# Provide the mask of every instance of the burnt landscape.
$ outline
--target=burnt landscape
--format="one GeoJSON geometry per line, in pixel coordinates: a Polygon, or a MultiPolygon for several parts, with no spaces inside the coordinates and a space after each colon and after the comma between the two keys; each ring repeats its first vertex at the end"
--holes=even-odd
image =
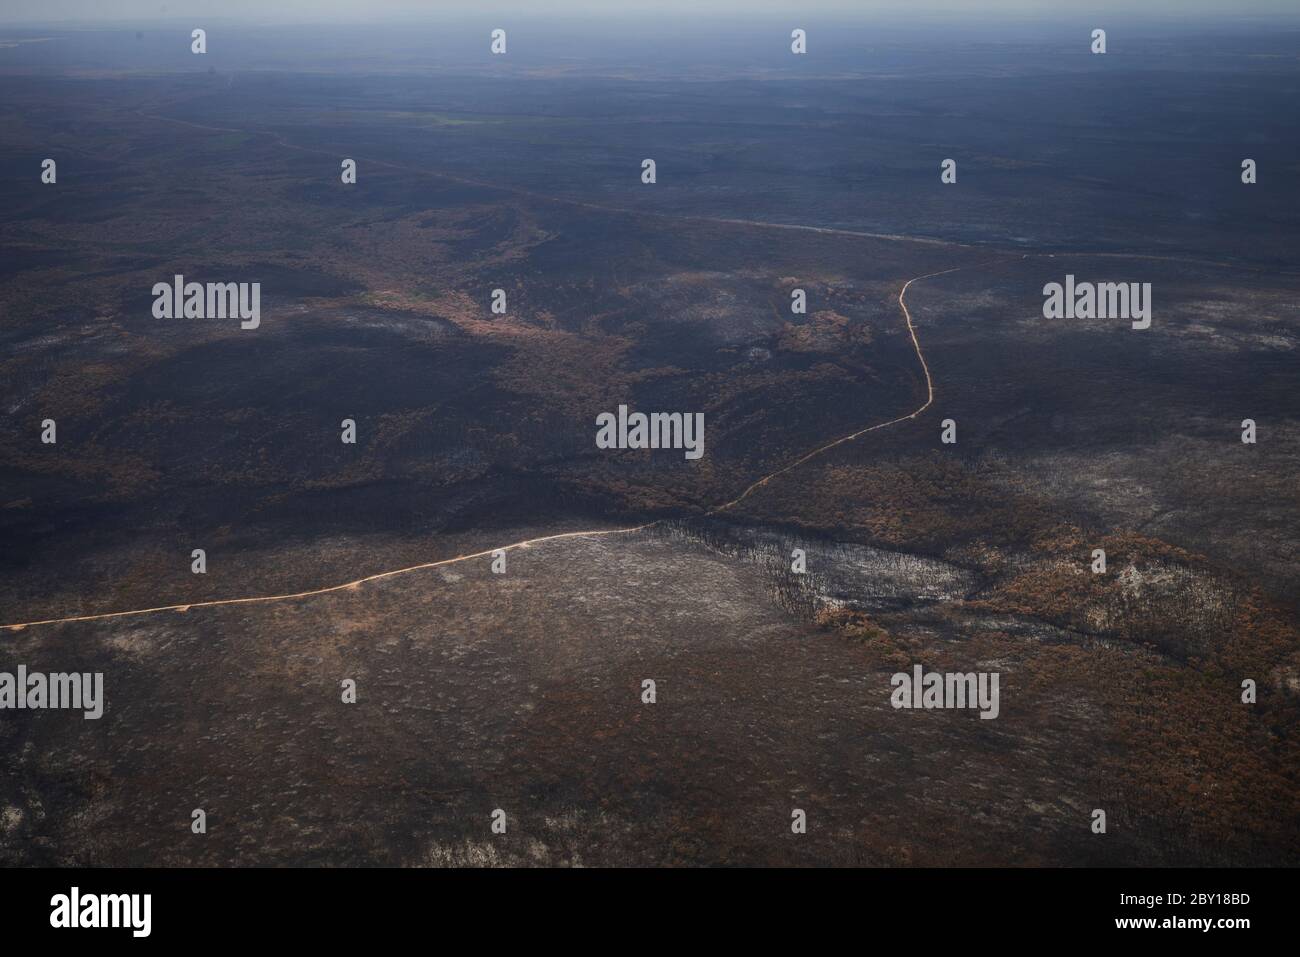
{"type": "Polygon", "coordinates": [[[48,709],[0,712],[0,863],[8,865],[1294,865],[1300,862],[1300,544],[1300,132],[1300,31],[1132,26],[1104,57],[1088,53],[1088,23],[997,36],[824,28],[807,58],[790,55],[787,24],[586,44],[584,30],[512,29],[508,55],[489,54],[488,21],[436,31],[208,30],[209,53],[192,56],[188,28],[0,31],[0,35],[0,668],[104,673],[104,717],[48,709]],[[704,414],[705,454],[596,447],[596,416],[619,408],[704,414]],[[890,677],[913,669],[1000,674],[1000,713],[893,708],[890,677]],[[1120,318],[1044,319],[1044,286],[1067,278],[1151,285],[1151,328],[1120,318]],[[197,282],[260,282],[260,326],[225,318],[156,318],[152,288],[179,275],[197,282]],[[957,158],[957,183],[940,182],[944,158],[957,158]],[[57,158],[57,183],[41,182],[44,158],[57,158]]]}

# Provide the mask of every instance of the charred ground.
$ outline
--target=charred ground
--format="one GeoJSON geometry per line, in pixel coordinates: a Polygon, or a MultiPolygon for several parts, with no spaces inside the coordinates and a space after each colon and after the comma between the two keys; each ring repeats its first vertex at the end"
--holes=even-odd
{"type": "Polygon", "coordinates": [[[302,601],[5,631],[5,663],[106,672],[108,713],[97,723],[57,713],[9,712],[0,726],[0,859],[14,863],[1294,863],[1297,859],[1297,494],[1296,302],[1293,131],[1282,120],[1298,79],[1291,67],[1105,73],[1035,62],[1016,77],[966,76],[954,101],[943,69],[904,64],[904,77],[568,78],[228,72],[139,75],[125,43],[110,77],[84,63],[51,77],[25,57],[4,79],[0,246],[3,622],[308,588],[559,531],[664,520],[648,533],[542,545],[514,553],[504,578],[478,560],[302,601]],[[593,419],[619,405],[706,413],[706,458],[596,451],[593,419]],[[1002,716],[891,710],[888,675],[912,665],[1003,673],[1002,716]],[[1154,285],[1154,326],[1043,320],[1041,287],[1066,275],[1154,285]],[[173,276],[263,283],[263,327],[152,318],[150,288],[173,276]],[[950,269],[907,294],[937,393],[925,415],[838,448],[773,482],[721,517],[704,513],[814,447],[920,407],[927,387],[896,296],[910,278],[950,269]],[[1223,132],[1250,124],[1251,152],[1277,172],[1244,189],[1223,132]],[[1103,124],[1061,121],[1061,102],[1120,103],[1103,124]],[[939,187],[938,159],[961,156],[960,187],[939,187]],[[485,826],[492,807],[508,809],[511,834],[494,842],[485,826]],[[639,185],[641,156],[659,156],[661,184],[639,185]],[[38,183],[39,159],[60,156],[58,187],[38,183]],[[788,832],[792,806],[809,810],[806,840],[788,832]],[[1092,808],[1110,808],[1111,834],[1089,833],[1092,808]],[[791,576],[786,555],[807,548],[810,575],[791,576]],[[358,158],[358,185],[340,186],[339,160],[358,158]],[[358,679],[360,703],[339,704],[340,678],[358,679]],[[57,448],[36,441],[43,418],[59,421],[57,448]],[[210,834],[189,834],[189,810],[203,806],[210,834]],[[211,572],[189,573],[192,547],[207,549],[211,572]],[[1094,547],[1107,548],[1111,574],[1088,571],[1094,547]],[[660,704],[639,703],[643,677],[659,682],[660,704]],[[358,445],[338,443],[342,418],[358,421],[358,445]],[[1240,443],[1242,418],[1259,421],[1259,444],[1240,443]],[[1239,703],[1245,677],[1260,683],[1259,705],[1239,703]],[[955,448],[938,442],[943,418],[959,423],[955,448]],[[794,287],[808,291],[808,314],[789,313],[794,287]],[[507,290],[508,314],[490,313],[491,289],[507,290]],[[1196,104],[1195,124],[1169,105],[1196,104]]]}

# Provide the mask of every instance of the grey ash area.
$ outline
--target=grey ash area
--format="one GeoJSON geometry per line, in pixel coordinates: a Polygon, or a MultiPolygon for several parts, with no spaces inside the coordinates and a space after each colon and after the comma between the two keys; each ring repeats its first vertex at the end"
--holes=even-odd
{"type": "MultiPolygon", "coordinates": [[[[1132,849],[1122,837],[1100,859],[1079,825],[1079,796],[1097,785],[1067,759],[1073,740],[1105,717],[1083,700],[1054,715],[1022,710],[1010,696],[998,722],[956,712],[897,712],[889,707],[889,674],[859,646],[810,626],[782,606],[781,574],[767,558],[782,542],[770,532],[731,529],[734,557],[681,532],[564,540],[510,553],[508,575],[491,575],[486,559],[411,574],[327,596],[279,604],[212,609],[21,632],[8,641],[12,656],[108,672],[106,715],[93,723],[62,713],[20,713],[4,722],[3,857],[10,864],[385,864],[1004,863],[1047,859],[1065,846],[1084,859],[1119,862],[1132,849]],[[791,808],[805,808],[813,825],[798,841],[788,830],[791,808]],[[934,845],[934,830],[956,827],[966,836],[960,847],[934,845]],[[499,806],[509,815],[508,835],[491,836],[488,816],[499,806]],[[207,811],[209,834],[190,834],[190,811],[207,811]],[[342,678],[358,681],[358,704],[340,702],[342,678]],[[657,704],[640,702],[644,678],[656,681],[657,704]]],[[[845,545],[804,543],[831,600],[845,587],[932,609],[971,587],[969,576],[947,564],[845,545]]],[[[913,624],[925,643],[958,640],[964,619],[921,610],[913,624]]],[[[1021,640],[1035,644],[1054,629],[1021,622],[1021,640]]],[[[994,662],[1014,690],[1018,663],[994,662]]]]}

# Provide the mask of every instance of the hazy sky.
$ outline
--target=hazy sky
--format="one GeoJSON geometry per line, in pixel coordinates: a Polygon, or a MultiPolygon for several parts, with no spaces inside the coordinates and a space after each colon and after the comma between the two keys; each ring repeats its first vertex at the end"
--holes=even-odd
{"type": "Polygon", "coordinates": [[[1073,19],[1122,14],[1131,19],[1144,16],[1265,15],[1297,15],[1300,5],[1296,0],[1041,0],[536,0],[527,3],[520,0],[0,0],[0,22],[50,22],[64,20],[154,20],[164,18],[189,18],[300,21],[364,21],[395,18],[525,16],[535,19],[564,16],[605,17],[622,15],[776,17],[799,20],[834,16],[860,19],[883,15],[895,20],[955,14],[967,19],[985,16],[1022,16],[1073,19]]]}

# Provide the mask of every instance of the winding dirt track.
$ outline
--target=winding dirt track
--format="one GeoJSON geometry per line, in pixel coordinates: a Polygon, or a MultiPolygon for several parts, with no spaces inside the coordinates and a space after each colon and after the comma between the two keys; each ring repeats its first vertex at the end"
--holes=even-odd
{"type": "MultiPolygon", "coordinates": [[[[661,524],[667,520],[661,519],[639,525],[620,528],[581,530],[527,539],[445,559],[412,565],[380,572],[342,583],[292,593],[211,600],[8,624],[0,627],[15,631],[34,626],[93,621],[212,607],[297,600],[349,589],[371,582],[419,571],[491,556],[498,551],[504,552],[571,538],[632,534],[661,524]]],[[[705,515],[714,515],[732,508],[773,479],[842,444],[852,441],[862,435],[916,418],[929,408],[934,399],[933,380],[918,339],[911,315],[905,300],[908,289],[918,281],[975,267],[956,267],[911,278],[900,289],[898,301],[923,372],[926,386],[926,400],[911,413],[861,429],[817,448],[789,464],[755,481],[737,497],[707,511],[705,515]]]]}
{"type": "MultiPolygon", "coordinates": [[[[633,526],[572,531],[522,540],[444,559],[387,570],[337,584],[290,593],[200,601],[0,625],[4,629],[15,631],[37,626],[114,619],[221,606],[291,601],[352,589],[376,581],[566,539],[632,534],[663,524],[666,518],[633,526]]],[[[1241,264],[1138,254],[1104,253],[1017,254],[1006,252],[994,259],[928,273],[906,280],[896,297],[924,377],[926,389],[925,401],[910,413],[866,427],[818,447],[785,466],[754,481],[736,497],[703,513],[708,517],[731,509],[768,483],[832,449],[867,434],[918,418],[934,403],[934,382],[906,302],[906,294],[913,283],[991,264],[1034,258],[1085,256],[1169,261],[1243,269],[1241,264]]],[[[963,244],[927,238],[751,220],[683,216],[611,207],[484,182],[430,170],[403,166],[385,161],[366,159],[368,164],[417,173],[464,184],[485,187],[533,199],[614,213],[706,223],[789,230],[966,248],[963,244]]],[[[288,149],[335,157],[335,152],[290,143],[281,134],[270,131],[215,127],[136,111],[145,118],[213,132],[271,136],[276,143],[288,149]]]]}

